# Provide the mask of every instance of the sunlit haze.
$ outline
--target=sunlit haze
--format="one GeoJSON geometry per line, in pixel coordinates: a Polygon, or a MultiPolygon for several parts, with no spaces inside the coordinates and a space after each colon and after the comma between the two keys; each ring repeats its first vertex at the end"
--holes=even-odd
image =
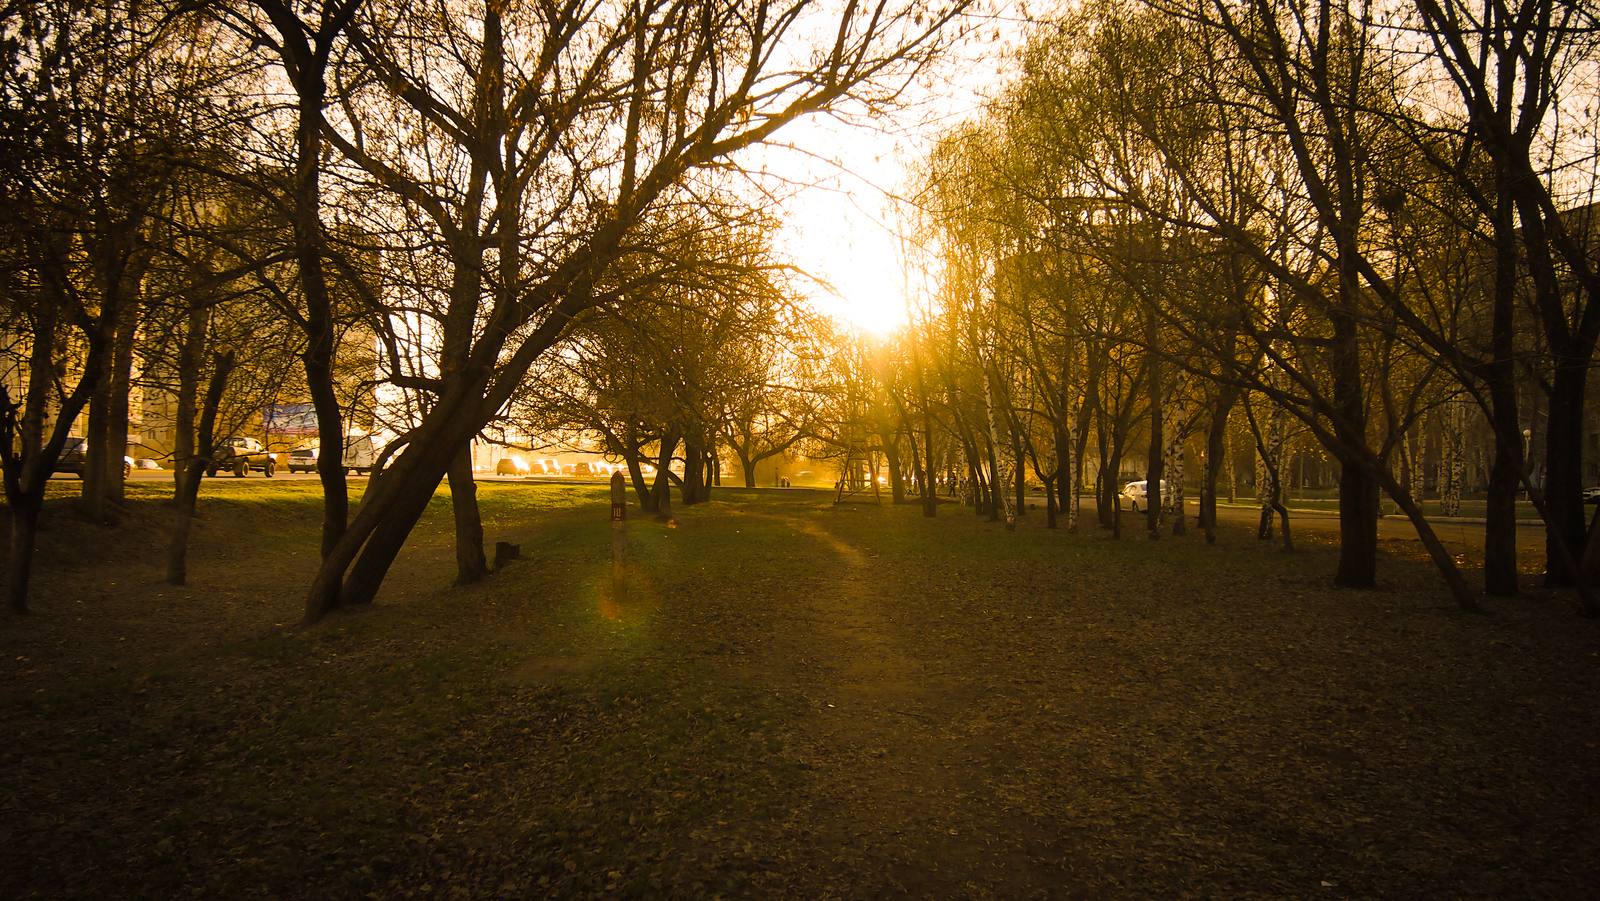
{"type": "MultiPolygon", "coordinates": [[[[996,70],[1005,66],[1018,37],[966,45],[943,69],[956,74],[939,79],[938,89],[916,88],[906,110],[884,122],[861,123],[825,118],[796,123],[783,133],[784,140],[805,152],[779,152],[771,158],[775,170],[790,172],[795,182],[808,185],[783,205],[785,224],[777,245],[795,264],[818,280],[805,289],[816,309],[862,331],[888,335],[906,322],[906,275],[903,269],[902,237],[893,199],[906,189],[914,165],[927,154],[939,134],[976,113],[985,94],[1000,80],[996,70]]],[[[1007,28],[1013,36],[1021,29],[1007,28]]]]}
{"type": "Polygon", "coordinates": [[[902,183],[905,172],[885,150],[892,149],[892,138],[866,130],[849,130],[831,121],[822,128],[802,126],[796,142],[825,151],[829,160],[809,160],[816,168],[812,184],[786,204],[785,228],[780,237],[780,248],[817,281],[808,283],[807,293],[817,309],[862,330],[883,334],[893,331],[905,320],[904,281],[899,243],[888,194],[902,183]]]}

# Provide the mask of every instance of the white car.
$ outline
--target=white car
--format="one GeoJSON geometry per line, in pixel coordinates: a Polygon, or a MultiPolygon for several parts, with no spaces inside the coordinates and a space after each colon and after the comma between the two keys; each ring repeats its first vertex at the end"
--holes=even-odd
{"type": "MultiPolygon", "coordinates": [[[[1132,512],[1138,513],[1146,502],[1147,480],[1126,483],[1122,491],[1120,497],[1130,502],[1132,512]]],[[[1172,488],[1163,480],[1161,484],[1161,498],[1162,508],[1168,510],[1172,508],[1174,498],[1172,488]]]]}
{"type": "Polygon", "coordinates": [[[318,447],[304,447],[291,450],[288,456],[288,469],[290,473],[297,473],[301,472],[310,473],[317,471],[318,447]]]}

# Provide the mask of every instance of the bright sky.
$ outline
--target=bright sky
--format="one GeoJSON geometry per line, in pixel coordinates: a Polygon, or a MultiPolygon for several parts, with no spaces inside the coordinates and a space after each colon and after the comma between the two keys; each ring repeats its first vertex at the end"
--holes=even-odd
{"type": "Polygon", "coordinates": [[[925,156],[940,133],[978,112],[984,93],[1001,83],[996,70],[1004,66],[1017,41],[1015,28],[1007,28],[1012,38],[966,44],[943,68],[954,74],[941,79],[939,89],[914,98],[909,110],[876,128],[826,117],[793,124],[780,137],[806,153],[778,153],[773,156],[774,171],[795,171],[794,180],[811,184],[785,204],[786,225],[778,244],[800,268],[832,285],[835,294],[818,285],[808,292],[818,309],[861,329],[880,334],[892,332],[907,320],[901,245],[891,196],[907,187],[912,169],[925,156]]]}

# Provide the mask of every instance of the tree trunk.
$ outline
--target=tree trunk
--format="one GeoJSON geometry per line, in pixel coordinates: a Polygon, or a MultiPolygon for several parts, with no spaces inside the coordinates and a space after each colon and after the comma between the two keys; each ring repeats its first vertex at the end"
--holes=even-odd
{"type": "Polygon", "coordinates": [[[1592,587],[1600,584],[1600,505],[1596,505],[1591,518],[1580,564],[1580,573],[1585,585],[1592,587]]]}
{"type": "Polygon", "coordinates": [[[9,564],[6,574],[6,608],[15,614],[26,614],[34,547],[47,484],[63,448],[71,424],[83,410],[106,372],[105,344],[93,330],[84,330],[88,351],[82,377],[69,395],[62,399],[54,428],[48,440],[41,440],[47,407],[54,388],[57,317],[58,305],[50,304],[50,310],[33,321],[34,332],[27,373],[28,393],[20,405],[12,402],[7,387],[0,383],[0,473],[3,477],[6,502],[12,513],[9,564]]]}
{"type": "Polygon", "coordinates": [[[703,446],[699,440],[687,437],[684,442],[684,474],[681,490],[683,506],[690,506],[700,502],[700,490],[705,469],[704,463],[703,446]]]}
{"type": "Polygon", "coordinates": [[[1274,536],[1273,526],[1279,489],[1276,462],[1276,457],[1281,440],[1281,431],[1278,427],[1282,420],[1276,415],[1277,405],[1273,403],[1274,411],[1265,430],[1259,429],[1259,421],[1252,417],[1252,427],[1255,432],[1257,449],[1255,473],[1256,498],[1259,510],[1257,540],[1271,540],[1274,536]]]}
{"type": "MultiPolygon", "coordinates": [[[[308,591],[305,623],[314,623],[336,607],[369,603],[376,594],[389,567],[418,518],[422,515],[459,451],[469,443],[488,417],[480,417],[466,396],[483,387],[462,381],[447,391],[429,416],[411,433],[411,441],[388,468],[373,472],[355,517],[331,550],[324,554],[322,564],[308,591]]],[[[318,468],[332,468],[339,455],[321,454],[318,468]]]]}
{"type": "Polygon", "coordinates": [[[195,431],[196,427],[199,386],[208,321],[205,309],[191,296],[191,304],[187,319],[187,329],[180,345],[173,448],[175,498],[182,492],[185,481],[184,473],[197,452],[195,431]]]}
{"type": "MultiPolygon", "coordinates": [[[[925,478],[921,493],[923,516],[932,518],[937,516],[938,499],[935,478],[932,413],[921,358],[919,337],[913,329],[907,331],[913,345],[913,364],[916,388],[922,412],[925,447],[925,478]]],[[[914,448],[916,440],[915,430],[907,419],[911,441],[914,448]]]]}
{"type": "Polygon", "coordinates": [[[1013,457],[1014,463],[1012,476],[1014,484],[1015,500],[1014,504],[1015,516],[1019,518],[1026,516],[1026,476],[1024,452],[1020,443],[1014,441],[1013,448],[1013,457]]]}
{"type": "Polygon", "coordinates": [[[629,469],[629,475],[642,511],[653,514],[656,508],[651,488],[643,473],[642,466],[642,454],[636,425],[630,423],[626,429],[624,437],[625,448],[629,449],[623,454],[629,469]]]}
{"type": "Polygon", "coordinates": [[[1069,530],[1076,533],[1081,517],[1081,502],[1080,495],[1083,485],[1084,463],[1088,446],[1089,424],[1093,411],[1093,406],[1087,399],[1093,395],[1086,390],[1085,398],[1079,403],[1073,432],[1069,437],[1073,442],[1073,457],[1071,480],[1067,487],[1069,494],[1068,501],[1071,514],[1069,521],[1069,530]]]}
{"type": "Polygon", "coordinates": [[[755,473],[756,461],[747,456],[744,450],[736,445],[734,449],[739,458],[743,475],[745,488],[752,489],[756,487],[756,477],[755,473]]]}
{"type": "Polygon", "coordinates": [[[12,614],[25,615],[29,612],[27,600],[43,498],[41,491],[36,499],[30,497],[22,503],[11,502],[10,533],[6,593],[6,607],[12,614]]]}
{"type": "Polygon", "coordinates": [[[1378,489],[1387,490],[1417,530],[1419,538],[1443,577],[1459,608],[1467,612],[1479,612],[1479,607],[1459,569],[1455,566],[1454,559],[1427,521],[1420,508],[1403,488],[1378,470],[1380,474],[1372,479],[1375,493],[1378,489]]]}
{"type": "Polygon", "coordinates": [[[144,267],[141,263],[138,267],[138,280],[130,285],[126,312],[120,319],[112,349],[111,390],[108,422],[105,494],[109,501],[120,504],[125,500],[126,460],[130,426],[130,410],[134,356],[134,347],[139,325],[138,304],[132,301],[142,282],[144,267]]]}
{"type": "Polygon", "coordinates": [[[477,501],[475,480],[473,476],[470,445],[462,446],[450,463],[448,474],[455,528],[455,542],[458,573],[454,584],[458,586],[482,581],[490,572],[484,549],[484,536],[480,509],[477,501]]]}
{"type": "MultiPolygon", "coordinates": [[[[374,600],[389,569],[411,531],[428,506],[443,478],[441,474],[426,478],[410,478],[395,488],[385,505],[389,513],[373,525],[364,544],[359,546],[359,553],[352,551],[348,574],[336,594],[340,607],[366,606],[374,600]]],[[[367,483],[370,495],[378,473],[367,483]]],[[[445,462],[433,471],[448,470],[449,464],[445,462]]],[[[341,541],[340,547],[350,547],[354,542],[341,541]]]]}
{"type": "Polygon", "coordinates": [[[900,469],[898,442],[898,436],[889,420],[884,404],[878,403],[878,413],[879,437],[885,458],[891,492],[892,504],[899,505],[906,503],[905,489],[900,469]]]}
{"type": "Polygon", "coordinates": [[[1103,520],[1113,527],[1115,536],[1120,537],[1120,500],[1123,448],[1124,435],[1119,431],[1111,436],[1109,455],[1102,454],[1101,478],[1099,503],[1103,520]]]}
{"type": "Polygon", "coordinates": [[[1350,463],[1342,463],[1339,488],[1341,552],[1334,585],[1347,588],[1373,588],[1376,584],[1377,521],[1380,513],[1380,495],[1378,482],[1359,467],[1350,463]]]}
{"type": "Polygon", "coordinates": [[[1062,406],[1062,415],[1054,436],[1057,456],[1056,480],[1059,509],[1066,520],[1066,530],[1070,533],[1077,533],[1079,509],[1079,493],[1081,478],[1081,456],[1075,436],[1074,412],[1065,402],[1062,406]]]}
{"type": "Polygon", "coordinates": [[[990,436],[989,447],[991,521],[999,521],[1001,504],[1005,505],[1004,517],[1008,531],[1016,529],[1015,512],[1011,505],[1006,487],[1007,481],[1001,469],[1001,442],[999,422],[1000,417],[995,407],[993,384],[989,365],[983,365],[985,389],[985,404],[988,416],[990,436]]]}
{"type": "Polygon", "coordinates": [[[652,491],[652,507],[657,519],[663,521],[671,520],[672,516],[670,476],[669,467],[680,439],[677,431],[669,429],[664,435],[660,445],[660,451],[658,456],[656,481],[652,491]]]}
{"type": "MultiPolygon", "coordinates": [[[[1495,192],[1492,229],[1495,256],[1491,324],[1491,357],[1485,373],[1496,437],[1496,452],[1489,479],[1485,519],[1484,577],[1486,593],[1491,596],[1511,597],[1519,594],[1516,537],[1516,501],[1527,450],[1522,443],[1515,368],[1517,351],[1515,318],[1518,272],[1520,261],[1510,169],[1503,156],[1493,160],[1495,192]]],[[[1464,468],[1465,397],[1458,397],[1450,403],[1449,438],[1452,452],[1451,497],[1444,505],[1449,516],[1458,516],[1464,468]]]]}
{"type": "MultiPolygon", "coordinates": [[[[1224,463],[1228,464],[1229,478],[1232,479],[1231,444],[1227,440],[1228,425],[1230,413],[1240,394],[1240,389],[1225,385],[1219,387],[1217,400],[1207,437],[1206,466],[1200,504],[1200,522],[1208,543],[1214,543],[1217,521],[1217,482],[1224,463]]],[[[1233,494],[1230,489],[1230,503],[1233,494]]]]}
{"type": "MultiPolygon", "coordinates": [[[[1442,486],[1440,492],[1441,515],[1448,517],[1459,516],[1465,469],[1465,454],[1464,399],[1459,396],[1446,405],[1442,431],[1441,452],[1442,486]]],[[[1496,503],[1492,468],[1491,471],[1490,502],[1491,508],[1496,503]]],[[[1516,489],[1513,481],[1509,496],[1514,507],[1516,489]]],[[[1514,417],[1510,424],[1514,433],[1516,422],[1514,417]]],[[[1518,456],[1520,460],[1520,443],[1518,456]]]]}
{"type": "Polygon", "coordinates": [[[1226,465],[1229,487],[1229,501],[1230,505],[1237,503],[1237,494],[1238,484],[1235,454],[1233,447],[1232,435],[1228,431],[1226,422],[1223,426],[1225,434],[1224,438],[1226,459],[1226,465]]]}
{"type": "MultiPolygon", "coordinates": [[[[1490,414],[1494,417],[1497,433],[1512,436],[1511,440],[1498,439],[1487,488],[1484,541],[1484,565],[1485,593],[1496,597],[1511,597],[1519,594],[1518,557],[1516,541],[1516,507],[1524,463],[1514,384],[1493,382],[1489,385],[1492,402],[1490,414]]],[[[1451,429],[1447,441],[1452,451],[1449,496],[1443,505],[1450,515],[1459,515],[1462,478],[1464,474],[1463,424],[1465,400],[1458,398],[1450,402],[1451,429]]]]}
{"type": "Polygon", "coordinates": [[[1275,404],[1271,427],[1273,451],[1271,461],[1271,506],[1280,518],[1282,533],[1281,551],[1293,552],[1292,534],[1289,525],[1289,514],[1284,502],[1286,498],[1286,481],[1284,477],[1287,471],[1288,448],[1287,411],[1282,405],[1275,404]]]}
{"type": "MultiPolygon", "coordinates": [[[[297,104],[295,167],[290,200],[295,255],[300,287],[306,312],[303,328],[308,339],[302,358],[308,392],[317,416],[320,448],[335,448],[335,453],[320,453],[317,468],[323,492],[324,513],[320,551],[326,559],[342,539],[349,520],[348,488],[343,460],[344,424],[334,381],[336,342],[332,303],[324,268],[324,246],[320,209],[320,176],[325,139],[323,109],[326,95],[325,72],[333,33],[317,33],[315,49],[305,43],[305,33],[295,31],[284,34],[284,63],[294,79],[297,104]]],[[[326,610],[338,605],[338,580],[314,582],[330,594],[307,605],[326,610]]]]}
{"type": "MultiPolygon", "coordinates": [[[[226,386],[236,362],[236,354],[231,350],[214,358],[212,373],[196,424],[193,417],[194,402],[191,395],[187,421],[180,410],[178,446],[192,449],[182,456],[175,470],[177,517],[169,546],[167,582],[177,585],[186,584],[187,543],[196,506],[200,482],[215,451],[215,422],[226,386]]],[[[190,330],[185,339],[182,358],[195,360],[204,341],[206,330],[205,313],[197,310],[190,315],[190,330]]]]}
{"type": "Polygon", "coordinates": [[[83,515],[92,522],[101,523],[106,521],[109,444],[110,429],[109,425],[111,401],[109,379],[102,379],[88,405],[84,435],[86,449],[80,489],[83,515]]]}
{"type": "MultiPolygon", "coordinates": [[[[1356,254],[1352,239],[1341,235],[1339,303],[1328,312],[1333,325],[1333,337],[1329,364],[1334,383],[1333,400],[1336,415],[1334,425],[1335,436],[1348,446],[1366,446],[1366,411],[1358,326],[1355,314],[1356,303],[1353,296],[1358,290],[1357,277],[1353,269],[1356,254]]],[[[1360,467],[1347,462],[1342,465],[1339,486],[1340,526],[1340,556],[1334,585],[1346,588],[1372,588],[1376,586],[1377,523],[1381,511],[1379,486],[1374,477],[1360,467]]]]}
{"type": "Polygon", "coordinates": [[[1171,399],[1167,405],[1173,417],[1172,427],[1165,443],[1164,464],[1167,478],[1171,484],[1172,502],[1175,515],[1171,531],[1174,536],[1185,535],[1187,530],[1186,504],[1184,492],[1185,468],[1184,440],[1187,427],[1187,404],[1184,396],[1185,382],[1180,376],[1171,387],[1171,399]]]}
{"type": "Polygon", "coordinates": [[[1425,480],[1426,430],[1419,421],[1406,431],[1404,438],[1405,459],[1411,494],[1419,509],[1425,509],[1425,480]]]}
{"type": "Polygon", "coordinates": [[[176,508],[176,516],[169,545],[166,578],[170,585],[187,585],[187,544],[197,504],[198,490],[206,468],[203,461],[192,458],[176,467],[175,474],[178,484],[174,497],[176,508]]]}
{"type": "Polygon", "coordinates": [[[914,486],[918,494],[918,499],[924,510],[924,515],[929,515],[927,511],[931,474],[925,465],[918,446],[916,433],[911,418],[906,414],[903,403],[900,407],[902,421],[906,423],[909,441],[908,445],[911,452],[914,486]]]}
{"type": "Polygon", "coordinates": [[[1146,351],[1148,362],[1147,398],[1150,411],[1150,432],[1146,476],[1145,513],[1147,537],[1154,540],[1161,538],[1161,518],[1163,507],[1164,454],[1166,450],[1163,433],[1164,421],[1162,374],[1158,315],[1153,307],[1146,313],[1146,351]]]}
{"type": "Polygon", "coordinates": [[[1559,542],[1569,549],[1581,548],[1584,542],[1585,526],[1582,492],[1582,442],[1584,427],[1583,405],[1588,366],[1558,355],[1556,369],[1551,380],[1549,417],[1545,434],[1545,470],[1542,488],[1551,520],[1546,522],[1547,546],[1546,585],[1569,586],[1575,584],[1576,574],[1568,566],[1569,555],[1556,546],[1559,542]]]}
{"type": "Polygon", "coordinates": [[[703,454],[704,462],[704,477],[696,491],[697,503],[706,503],[710,502],[712,489],[717,480],[717,462],[718,458],[714,442],[707,446],[703,454]]]}

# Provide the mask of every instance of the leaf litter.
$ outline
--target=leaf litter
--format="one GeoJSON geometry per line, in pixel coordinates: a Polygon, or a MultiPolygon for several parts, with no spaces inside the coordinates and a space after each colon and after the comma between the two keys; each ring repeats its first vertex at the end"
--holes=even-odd
{"type": "Polygon", "coordinates": [[[948,507],[931,522],[906,507],[837,508],[804,496],[721,491],[718,503],[679,510],[677,530],[633,521],[629,594],[611,597],[605,523],[567,494],[550,506],[486,485],[499,536],[524,543],[524,558],[484,585],[449,589],[449,508],[425,521],[373,609],[300,631],[294,578],[315,555],[315,510],[281,521],[278,534],[242,541],[258,511],[212,503],[197,535],[191,587],[160,584],[162,507],[136,503],[111,531],[55,513],[44,559],[74,565],[41,567],[33,616],[3,624],[0,876],[8,897],[551,898],[1030,898],[1576,898],[1595,883],[1598,640],[1562,594],[1533,588],[1482,616],[1458,615],[1405,545],[1386,545],[1383,586],[1368,593],[1332,590],[1333,549],[1304,533],[1293,561],[1242,534],[1151,542],[1049,532],[1032,519],[1011,534],[948,507]]]}

